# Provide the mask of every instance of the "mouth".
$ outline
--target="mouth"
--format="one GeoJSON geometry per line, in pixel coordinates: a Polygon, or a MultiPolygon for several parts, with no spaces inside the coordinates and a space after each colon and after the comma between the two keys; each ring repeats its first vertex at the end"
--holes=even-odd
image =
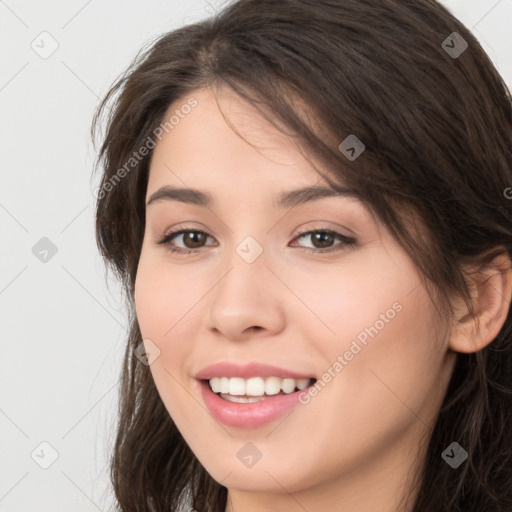
{"type": "Polygon", "coordinates": [[[313,378],[305,379],[299,379],[271,377],[253,377],[246,379],[235,377],[214,377],[209,379],[197,379],[203,400],[211,415],[219,422],[231,427],[246,429],[256,429],[277,420],[297,406],[300,402],[299,397],[316,383],[317,379],[313,378]]]}
{"type": "Polygon", "coordinates": [[[271,377],[253,377],[246,379],[238,377],[215,377],[208,379],[203,379],[201,382],[208,386],[211,391],[222,399],[234,403],[254,403],[274,397],[278,396],[295,394],[315,384],[316,378],[306,378],[300,379],[271,377]]]}

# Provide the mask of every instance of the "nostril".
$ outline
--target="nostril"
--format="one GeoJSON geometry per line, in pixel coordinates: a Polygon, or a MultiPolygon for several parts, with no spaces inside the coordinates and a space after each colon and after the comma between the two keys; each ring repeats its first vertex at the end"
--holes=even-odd
{"type": "Polygon", "coordinates": [[[250,328],[250,329],[254,331],[258,331],[262,329],[264,329],[260,326],[254,326],[250,328]]]}

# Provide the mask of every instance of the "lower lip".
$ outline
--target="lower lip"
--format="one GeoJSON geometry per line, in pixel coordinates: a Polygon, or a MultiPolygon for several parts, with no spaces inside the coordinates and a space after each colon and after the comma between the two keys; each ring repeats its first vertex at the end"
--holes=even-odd
{"type": "Polygon", "coordinates": [[[198,381],[200,385],[202,396],[207,407],[214,417],[222,423],[228,426],[240,428],[256,428],[271,422],[282,416],[298,404],[299,393],[306,392],[308,388],[288,394],[276,395],[271,396],[263,400],[251,403],[236,403],[225,400],[212,391],[208,383],[204,381],[198,381]]]}

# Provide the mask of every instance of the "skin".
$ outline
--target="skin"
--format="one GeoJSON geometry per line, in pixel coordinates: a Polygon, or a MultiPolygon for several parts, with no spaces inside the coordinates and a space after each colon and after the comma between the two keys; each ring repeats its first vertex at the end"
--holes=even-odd
{"type": "MultiPolygon", "coordinates": [[[[409,256],[357,198],[328,197],[289,209],[272,209],[269,202],[281,192],[305,186],[326,184],[286,136],[271,126],[228,89],[219,89],[219,103],[230,122],[256,149],[243,140],[227,125],[210,88],[193,92],[199,104],[157,144],[152,158],[146,199],[164,185],[197,188],[212,195],[216,204],[209,207],[162,200],[147,206],[146,227],[135,287],[136,311],[143,339],[149,339],[161,352],[150,367],[159,395],[187,443],[211,476],[229,489],[226,512],[242,511],[395,512],[407,486],[420,469],[431,429],[442,402],[458,351],[476,351],[494,338],[506,318],[506,297],[511,298],[511,272],[488,279],[497,294],[482,288],[484,325],[477,331],[472,321],[451,324],[440,320],[409,256]],[[258,361],[321,377],[365,328],[373,325],[396,302],[403,307],[307,405],[299,405],[286,417],[256,429],[236,429],[219,424],[206,409],[194,376],[203,367],[219,361],[242,362],[258,361]],[[169,231],[180,228],[205,230],[209,236],[194,245],[181,236],[168,243],[180,248],[197,247],[194,254],[173,253],[158,243],[169,231]],[[341,251],[311,253],[310,248],[322,248],[309,234],[298,238],[298,230],[330,229],[357,240],[351,248],[335,237],[323,247],[338,247],[341,251]],[[250,265],[235,250],[246,236],[253,236],[264,252],[250,265]],[[261,459],[248,469],[236,454],[249,441],[261,452],[261,459]]],[[[457,304],[458,319],[466,316],[463,303],[457,304]]],[[[169,106],[169,114],[185,103],[186,99],[169,106]]]]}

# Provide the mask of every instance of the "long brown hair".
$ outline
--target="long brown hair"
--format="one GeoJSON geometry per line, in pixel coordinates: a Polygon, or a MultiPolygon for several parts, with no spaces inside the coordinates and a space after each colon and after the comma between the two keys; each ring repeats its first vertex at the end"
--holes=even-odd
{"type": "MultiPolygon", "coordinates": [[[[100,122],[107,117],[98,157],[102,172],[96,212],[97,245],[108,266],[122,282],[130,312],[130,327],[122,371],[117,435],[111,461],[111,477],[119,510],[173,512],[188,495],[191,506],[201,512],[224,512],[228,491],[207,473],[182,438],[159,397],[148,367],[133,355],[142,338],[134,311],[134,285],[145,226],[145,198],[151,153],[132,161],[133,154],[154,141],[170,103],[185,102],[199,88],[227,85],[260,110],[266,118],[295,137],[297,147],[316,157],[357,193],[413,259],[430,290],[436,294],[439,314],[451,315],[450,297],[461,296],[474,313],[463,264],[470,262],[485,264],[500,252],[512,256],[512,193],[504,193],[512,184],[512,100],[507,87],[474,35],[435,0],[236,0],[212,18],[171,31],[143,50],[111,88],[95,115],[92,134],[96,138],[100,122]],[[365,144],[365,151],[353,161],[337,147],[352,133],[365,144]]],[[[440,413],[430,438],[418,494],[414,496],[413,512],[512,511],[512,313],[511,309],[498,336],[487,347],[475,353],[459,355],[440,413]],[[441,458],[442,451],[455,440],[470,454],[468,460],[455,471],[441,458]]]]}

